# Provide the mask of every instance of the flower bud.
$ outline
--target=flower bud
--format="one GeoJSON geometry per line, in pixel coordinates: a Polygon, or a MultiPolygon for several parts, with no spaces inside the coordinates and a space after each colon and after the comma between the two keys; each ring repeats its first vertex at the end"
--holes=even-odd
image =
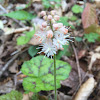
{"type": "Polygon", "coordinates": [[[56,15],[55,14],[54,18],[57,22],[60,18],[60,16],[56,15]]]}
{"type": "Polygon", "coordinates": [[[68,29],[65,28],[64,33],[65,34],[67,34],[68,33],[68,29]]]}
{"type": "Polygon", "coordinates": [[[45,30],[47,31],[50,30],[50,26],[47,26],[45,30]]]}
{"type": "Polygon", "coordinates": [[[50,15],[48,15],[48,20],[51,20],[52,18],[52,16],[50,15]]]}
{"type": "Polygon", "coordinates": [[[58,23],[59,28],[63,27],[63,23],[58,23]]]}
{"type": "Polygon", "coordinates": [[[46,20],[47,20],[47,16],[43,16],[43,19],[46,20]]]}
{"type": "Polygon", "coordinates": [[[52,30],[48,30],[50,31],[47,31],[47,38],[52,38],[53,37],[53,33],[52,30]]]}
{"type": "Polygon", "coordinates": [[[47,24],[47,22],[43,22],[42,25],[42,27],[46,28],[47,24]]]}
{"type": "Polygon", "coordinates": [[[46,12],[45,11],[41,11],[40,15],[43,16],[47,15],[46,14],[46,12]]]}
{"type": "Polygon", "coordinates": [[[56,22],[53,18],[51,21],[53,24],[56,23],[56,22]]]}
{"type": "Polygon", "coordinates": [[[43,31],[45,29],[41,26],[40,25],[40,30],[43,31]]]}
{"type": "Polygon", "coordinates": [[[51,16],[52,14],[54,16],[56,13],[55,9],[54,11],[53,9],[51,12],[51,16]]]}
{"type": "Polygon", "coordinates": [[[65,34],[67,34],[68,33],[68,29],[67,29],[64,27],[60,28],[59,30],[65,34]]]}
{"type": "Polygon", "coordinates": [[[59,27],[58,24],[53,24],[54,31],[55,29],[56,31],[59,27]]]}

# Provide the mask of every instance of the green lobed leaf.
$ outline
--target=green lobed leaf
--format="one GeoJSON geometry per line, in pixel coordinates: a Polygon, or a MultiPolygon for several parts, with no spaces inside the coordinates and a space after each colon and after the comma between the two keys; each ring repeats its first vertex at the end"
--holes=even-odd
{"type": "Polygon", "coordinates": [[[22,100],[23,97],[21,93],[17,91],[13,91],[15,90],[12,91],[9,93],[5,95],[0,96],[0,100],[22,100]]]}
{"type": "Polygon", "coordinates": [[[38,53],[39,49],[35,49],[39,46],[30,46],[30,48],[28,50],[29,55],[32,57],[34,56],[38,53]]]}
{"type": "Polygon", "coordinates": [[[18,10],[20,11],[13,11],[9,13],[2,15],[5,16],[19,20],[30,20],[35,17],[36,16],[34,16],[30,13],[27,12],[23,10],[18,10]]]}
{"type": "Polygon", "coordinates": [[[17,45],[23,45],[28,43],[33,36],[35,32],[35,30],[28,32],[24,35],[26,36],[21,36],[17,38],[17,45]]]}
{"type": "Polygon", "coordinates": [[[97,40],[100,36],[99,34],[95,33],[90,33],[88,34],[84,34],[84,38],[87,39],[88,42],[95,42],[95,40],[97,40]]]}
{"type": "Polygon", "coordinates": [[[74,5],[72,8],[72,12],[78,14],[78,13],[82,13],[83,12],[83,8],[78,5],[74,5]]]}
{"type": "MultiPolygon", "coordinates": [[[[26,91],[28,92],[32,91],[30,92],[38,92],[42,90],[47,90],[45,91],[54,90],[54,67],[53,63],[54,61],[46,57],[44,59],[44,56],[38,56],[33,58],[29,61],[24,62],[24,64],[23,64],[21,69],[22,73],[28,76],[29,77],[24,78],[23,82],[23,86],[26,91]]],[[[57,83],[57,88],[60,88],[60,80],[64,80],[64,79],[68,78],[69,74],[71,70],[71,68],[69,64],[65,62],[58,60],[56,60],[56,76],[57,74],[56,78],[57,80],[55,81],[57,81],[56,85],[57,83]]]]}

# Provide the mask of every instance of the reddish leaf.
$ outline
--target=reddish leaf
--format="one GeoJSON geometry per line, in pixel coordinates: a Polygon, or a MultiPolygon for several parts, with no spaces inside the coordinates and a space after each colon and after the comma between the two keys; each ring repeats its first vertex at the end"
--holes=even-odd
{"type": "Polygon", "coordinates": [[[85,8],[82,14],[82,19],[83,27],[84,29],[89,27],[94,24],[97,24],[98,26],[98,21],[96,13],[96,9],[94,5],[89,3],[87,3],[85,8]]]}

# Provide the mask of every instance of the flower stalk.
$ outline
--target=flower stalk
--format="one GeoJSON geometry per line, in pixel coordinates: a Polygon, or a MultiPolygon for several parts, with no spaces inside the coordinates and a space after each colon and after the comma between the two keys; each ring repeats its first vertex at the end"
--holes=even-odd
{"type": "Polygon", "coordinates": [[[56,54],[54,54],[54,86],[55,96],[55,100],[57,100],[57,92],[56,89],[57,91],[56,86],[56,54]]]}

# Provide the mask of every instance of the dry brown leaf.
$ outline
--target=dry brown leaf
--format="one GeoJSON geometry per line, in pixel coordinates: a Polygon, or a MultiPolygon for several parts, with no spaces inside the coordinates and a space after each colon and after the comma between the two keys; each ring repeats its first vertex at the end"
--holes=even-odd
{"type": "Polygon", "coordinates": [[[59,99],[57,100],[72,100],[72,97],[64,94],[65,93],[59,92],[58,97],[59,99]]]}
{"type": "Polygon", "coordinates": [[[7,81],[5,84],[5,82],[1,85],[0,86],[0,93],[8,93],[12,91],[13,90],[15,90],[14,84],[12,80],[7,81]]]}
{"type": "Polygon", "coordinates": [[[100,50],[100,46],[99,46],[94,50],[97,52],[99,52],[100,50]]]}
{"type": "Polygon", "coordinates": [[[78,52],[78,59],[80,59],[85,56],[86,50],[82,50],[78,52]]]}
{"type": "Polygon", "coordinates": [[[90,95],[93,91],[94,87],[95,87],[96,83],[93,77],[90,78],[81,86],[74,99],[75,100],[87,100],[90,95]]]}
{"type": "Polygon", "coordinates": [[[99,8],[100,8],[100,0],[95,0],[96,7],[99,8]]]}
{"type": "Polygon", "coordinates": [[[12,73],[17,73],[18,71],[16,67],[18,66],[18,65],[17,61],[13,61],[15,62],[9,67],[9,71],[12,73]]]}
{"type": "Polygon", "coordinates": [[[93,63],[97,60],[95,59],[100,59],[100,53],[98,53],[90,52],[91,58],[90,65],[89,63],[88,69],[91,70],[92,68],[93,63]]]}
{"type": "Polygon", "coordinates": [[[30,94],[23,94],[23,99],[21,100],[30,100],[30,98],[33,94],[33,92],[28,93],[30,94]]]}

